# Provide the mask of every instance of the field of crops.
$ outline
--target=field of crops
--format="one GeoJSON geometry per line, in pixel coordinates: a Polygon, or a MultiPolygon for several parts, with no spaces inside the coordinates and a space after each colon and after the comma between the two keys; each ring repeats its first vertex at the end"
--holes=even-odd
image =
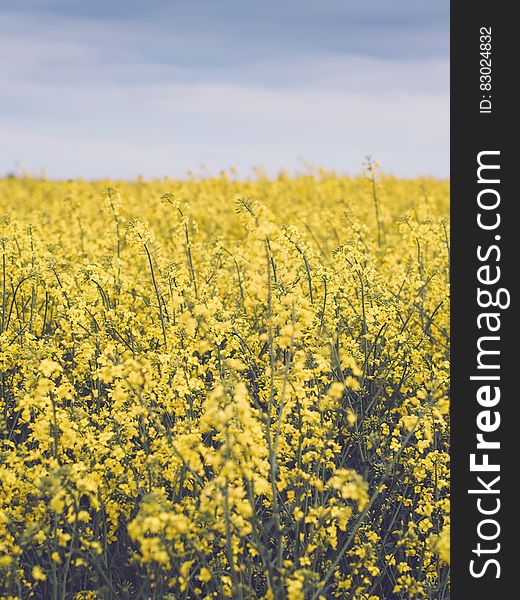
{"type": "Polygon", "coordinates": [[[379,174],[372,165],[362,176],[350,178],[325,172],[238,181],[232,172],[214,178],[123,182],[48,181],[16,176],[0,181],[1,324],[0,335],[0,598],[60,599],[200,599],[329,600],[449,599],[449,182],[430,179],[405,180],[379,174]]]}

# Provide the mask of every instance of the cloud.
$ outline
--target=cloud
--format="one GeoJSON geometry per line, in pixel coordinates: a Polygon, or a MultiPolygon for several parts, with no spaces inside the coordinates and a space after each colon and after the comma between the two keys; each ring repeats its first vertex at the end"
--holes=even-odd
{"type": "MultiPolygon", "coordinates": [[[[250,45],[256,47],[243,52],[236,40],[248,38],[243,30],[226,41],[223,32],[242,27],[244,11],[236,19],[228,12],[204,40],[207,23],[183,30],[177,21],[168,32],[168,22],[149,14],[139,24],[137,7],[123,19],[120,15],[82,14],[59,2],[42,12],[37,12],[29,1],[6,13],[0,44],[0,56],[10,56],[0,70],[2,128],[4,143],[0,149],[0,170],[11,170],[16,159],[33,172],[44,166],[50,176],[118,177],[180,175],[204,162],[213,172],[235,163],[245,172],[251,165],[263,165],[272,170],[298,167],[300,156],[318,165],[349,171],[357,170],[366,153],[374,155],[386,169],[403,175],[428,174],[447,176],[449,167],[448,144],[449,128],[448,83],[449,66],[447,58],[434,52],[411,52],[398,56],[330,50],[330,44],[282,42],[278,33],[271,40],[277,52],[262,52],[258,37],[250,45]],[[234,61],[226,58],[232,49],[238,57],[234,61]],[[219,38],[227,48],[212,47],[219,38]]],[[[379,3],[368,2],[365,13],[353,12],[349,28],[355,20],[372,22],[363,32],[377,45],[374,32],[414,31],[409,18],[393,24],[390,16],[377,18],[369,12],[379,3]]],[[[315,15],[316,6],[305,0],[295,14],[284,5],[282,20],[292,16],[303,22],[315,15]]],[[[321,19],[346,18],[344,3],[330,2],[321,19]]],[[[416,18],[433,36],[443,22],[439,16],[433,28],[416,18]]],[[[158,1],[157,10],[168,14],[168,7],[158,1]]],[[[253,38],[258,32],[258,21],[252,31],[253,38]]],[[[189,10],[182,17],[189,22],[189,10]]]]}
{"type": "Polygon", "coordinates": [[[357,170],[366,153],[376,156],[387,170],[408,175],[419,173],[446,174],[447,105],[448,95],[406,94],[394,91],[380,94],[312,90],[270,90],[219,84],[171,84],[167,85],[136,86],[126,92],[118,88],[39,88],[40,105],[54,116],[41,123],[39,119],[20,117],[1,124],[7,149],[23,161],[30,157],[30,168],[47,167],[48,174],[55,177],[71,173],[70,169],[76,160],[74,175],[128,177],[140,173],[149,176],[170,174],[179,175],[205,162],[213,172],[235,163],[244,171],[251,165],[264,165],[272,170],[282,166],[295,168],[301,156],[316,164],[350,171],[357,170]]]}

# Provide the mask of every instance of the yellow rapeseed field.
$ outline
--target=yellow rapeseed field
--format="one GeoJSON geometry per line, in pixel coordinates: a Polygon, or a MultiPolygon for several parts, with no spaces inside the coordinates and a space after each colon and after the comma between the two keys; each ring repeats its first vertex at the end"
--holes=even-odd
{"type": "Polygon", "coordinates": [[[49,181],[26,177],[0,180],[1,325],[0,334],[0,598],[83,599],[214,599],[314,600],[445,599],[449,598],[449,195],[448,182],[431,179],[405,180],[379,174],[372,163],[362,175],[352,178],[323,171],[240,180],[231,172],[213,178],[124,182],[49,181]]]}

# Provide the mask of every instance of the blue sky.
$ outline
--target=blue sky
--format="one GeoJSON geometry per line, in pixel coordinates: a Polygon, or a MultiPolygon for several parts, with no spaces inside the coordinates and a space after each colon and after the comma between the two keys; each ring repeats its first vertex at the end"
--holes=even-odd
{"type": "Polygon", "coordinates": [[[36,174],[43,168],[49,177],[117,178],[183,176],[189,171],[213,174],[234,164],[244,176],[252,166],[261,166],[273,173],[279,169],[302,170],[304,162],[349,173],[358,172],[366,154],[379,160],[384,171],[406,176],[424,175],[449,176],[449,2],[424,0],[261,0],[0,0],[0,174],[23,168],[36,174]]]}

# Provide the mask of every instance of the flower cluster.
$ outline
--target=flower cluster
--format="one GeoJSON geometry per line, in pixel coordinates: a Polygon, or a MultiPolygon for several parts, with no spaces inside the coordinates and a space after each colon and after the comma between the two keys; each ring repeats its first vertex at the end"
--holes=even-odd
{"type": "Polygon", "coordinates": [[[373,164],[362,177],[350,178],[327,172],[240,181],[225,173],[217,178],[126,182],[54,182],[19,177],[0,181],[1,322],[0,327],[0,590],[1,598],[224,598],[290,600],[341,598],[356,600],[449,598],[449,247],[447,182],[429,179],[403,180],[379,174],[373,164]]]}

